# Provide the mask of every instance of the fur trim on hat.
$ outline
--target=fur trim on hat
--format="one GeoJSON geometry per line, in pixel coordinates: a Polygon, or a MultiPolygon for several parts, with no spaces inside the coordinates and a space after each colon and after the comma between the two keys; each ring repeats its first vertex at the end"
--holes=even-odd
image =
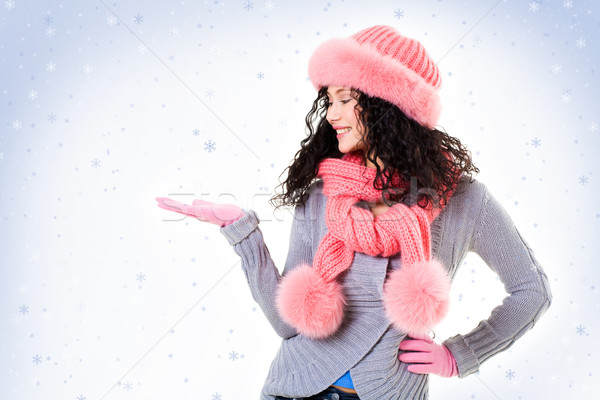
{"type": "Polygon", "coordinates": [[[360,45],[353,38],[332,39],[321,44],[314,52],[309,62],[309,78],[318,91],[322,86],[340,86],[356,88],[371,96],[378,97],[388,101],[397,106],[408,116],[424,126],[432,128],[437,124],[441,111],[441,104],[437,89],[425,82],[423,78],[409,68],[402,65],[390,57],[382,55],[375,50],[364,45],[360,45]]]}

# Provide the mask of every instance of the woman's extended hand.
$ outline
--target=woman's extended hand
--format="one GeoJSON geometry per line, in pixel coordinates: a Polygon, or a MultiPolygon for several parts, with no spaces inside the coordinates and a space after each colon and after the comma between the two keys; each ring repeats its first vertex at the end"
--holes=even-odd
{"type": "Polygon", "coordinates": [[[406,368],[411,372],[420,374],[433,373],[443,377],[450,377],[458,375],[458,370],[455,359],[451,353],[443,344],[439,345],[429,338],[423,338],[419,339],[412,339],[404,340],[399,344],[399,349],[404,351],[398,357],[400,361],[411,364],[406,368]]]}
{"type": "Polygon", "coordinates": [[[241,208],[233,204],[218,204],[203,200],[195,200],[189,205],[167,198],[157,197],[158,206],[163,209],[194,217],[201,221],[211,223],[223,227],[236,221],[242,217],[245,213],[241,208]]]}

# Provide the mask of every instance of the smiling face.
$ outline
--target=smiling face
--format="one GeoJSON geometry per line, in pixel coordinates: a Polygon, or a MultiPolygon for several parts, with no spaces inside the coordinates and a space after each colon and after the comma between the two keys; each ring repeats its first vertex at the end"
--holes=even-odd
{"type": "Polygon", "coordinates": [[[328,102],[326,118],[333,128],[337,132],[338,146],[340,152],[346,153],[358,150],[366,150],[367,146],[365,142],[361,140],[363,136],[363,128],[358,118],[357,112],[361,109],[355,110],[357,103],[356,93],[347,87],[333,86],[329,86],[327,92],[328,102]]]}

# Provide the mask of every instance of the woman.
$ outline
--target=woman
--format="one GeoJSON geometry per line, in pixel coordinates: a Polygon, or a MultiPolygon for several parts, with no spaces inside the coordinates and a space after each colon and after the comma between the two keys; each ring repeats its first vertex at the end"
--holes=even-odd
{"type": "Polygon", "coordinates": [[[283,342],[272,363],[260,397],[264,400],[303,399],[428,399],[428,374],[464,377],[478,370],[482,362],[510,346],[532,326],[552,302],[547,277],[508,215],[483,184],[469,176],[478,171],[461,141],[434,128],[441,110],[438,93],[441,81],[438,69],[419,41],[403,36],[390,26],[373,26],[346,38],[329,40],[317,48],[309,62],[309,77],[319,93],[306,119],[309,136],[303,140],[288,173],[283,193],[272,199],[295,207],[288,258],[281,275],[275,266],[262,237],[255,211],[197,200],[190,206],[159,197],[159,207],[186,214],[218,225],[240,258],[253,296],[283,342]],[[469,251],[476,252],[501,279],[509,295],[473,331],[436,343],[429,335],[448,310],[450,282],[469,251]]]}

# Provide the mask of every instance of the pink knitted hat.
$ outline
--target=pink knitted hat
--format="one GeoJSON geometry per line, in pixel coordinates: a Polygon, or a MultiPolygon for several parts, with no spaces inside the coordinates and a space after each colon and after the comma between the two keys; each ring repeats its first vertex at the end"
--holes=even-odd
{"type": "Polygon", "coordinates": [[[441,106],[438,93],[441,83],[441,79],[438,68],[421,43],[414,39],[403,36],[392,26],[377,25],[363,30],[345,39],[332,39],[321,44],[314,52],[309,62],[309,78],[318,91],[323,86],[342,86],[355,88],[371,96],[382,98],[397,106],[408,116],[424,126],[432,128],[436,125],[441,111],[441,106]]]}

